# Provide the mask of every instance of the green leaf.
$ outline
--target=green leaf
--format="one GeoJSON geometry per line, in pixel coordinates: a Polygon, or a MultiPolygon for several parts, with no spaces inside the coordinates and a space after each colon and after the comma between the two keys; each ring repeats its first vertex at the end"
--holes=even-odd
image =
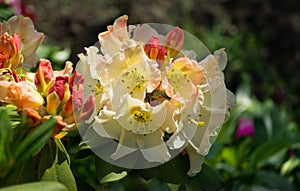
{"type": "Polygon", "coordinates": [[[296,143],[300,143],[300,137],[289,138],[287,137],[275,137],[277,138],[273,139],[267,141],[258,147],[256,149],[253,153],[251,162],[254,167],[259,168],[263,166],[266,163],[267,159],[271,157],[284,149],[286,149],[290,148],[291,145],[296,143]]]}
{"type": "Polygon", "coordinates": [[[52,142],[49,141],[44,147],[41,152],[41,155],[39,160],[38,171],[38,179],[41,179],[45,172],[48,168],[52,167],[55,160],[56,152],[56,144],[52,142]]]}
{"type": "Polygon", "coordinates": [[[104,183],[117,181],[122,179],[127,176],[127,172],[125,171],[120,172],[122,173],[118,173],[112,172],[107,175],[100,180],[101,185],[102,184],[104,183]]]}
{"type": "Polygon", "coordinates": [[[168,188],[172,191],[178,191],[180,186],[180,184],[175,184],[167,183],[168,188]]]}
{"type": "Polygon", "coordinates": [[[18,165],[14,165],[9,172],[4,178],[0,179],[0,185],[2,186],[6,186],[31,182],[35,180],[34,173],[34,161],[32,160],[28,160],[23,163],[18,165]]]}
{"type": "Polygon", "coordinates": [[[66,61],[70,56],[71,54],[71,50],[70,48],[66,48],[66,49],[60,51],[54,52],[51,56],[51,60],[52,58],[53,62],[57,63],[61,63],[66,61]]]}
{"type": "Polygon", "coordinates": [[[15,157],[18,163],[21,163],[28,159],[38,152],[51,136],[52,130],[54,126],[57,122],[52,116],[51,118],[42,124],[40,125],[27,136],[26,137],[21,143],[16,150],[15,155],[15,157]]]}
{"type": "Polygon", "coordinates": [[[0,7],[0,20],[7,20],[15,14],[13,9],[12,8],[8,8],[0,7]]]}
{"type": "Polygon", "coordinates": [[[281,170],[281,175],[285,175],[289,173],[293,170],[298,167],[300,163],[300,159],[296,157],[292,157],[283,164],[281,170]]]}
{"type": "Polygon", "coordinates": [[[13,186],[2,188],[0,188],[0,191],[39,191],[43,190],[48,191],[68,191],[65,186],[60,183],[56,182],[53,182],[45,181],[43,182],[37,182],[24,184],[13,186]]]}
{"type": "Polygon", "coordinates": [[[175,157],[175,158],[168,162],[158,167],[159,169],[158,177],[164,182],[174,184],[178,184],[185,185],[187,191],[188,190],[206,190],[220,190],[224,186],[221,178],[217,173],[217,172],[205,164],[202,165],[202,169],[200,173],[193,177],[190,177],[186,175],[189,169],[189,162],[184,156],[180,155],[179,155],[175,157]]]}
{"type": "Polygon", "coordinates": [[[1,107],[0,110],[0,115],[1,125],[2,123],[0,130],[0,171],[0,177],[4,177],[7,172],[12,165],[14,159],[12,157],[11,143],[12,141],[12,131],[11,126],[9,122],[8,115],[5,108],[1,107]]]}
{"type": "Polygon", "coordinates": [[[57,146],[60,150],[60,151],[64,153],[67,159],[68,164],[70,165],[71,162],[70,157],[68,153],[60,139],[54,139],[57,146]]]}
{"type": "Polygon", "coordinates": [[[69,191],[75,191],[77,190],[76,183],[71,170],[67,162],[68,161],[65,161],[60,164],[57,163],[57,158],[56,160],[52,167],[46,170],[41,180],[46,181],[54,181],[62,183],[67,189],[69,191]]]}
{"type": "Polygon", "coordinates": [[[273,189],[282,190],[295,191],[296,189],[288,180],[282,177],[275,173],[262,170],[258,170],[254,179],[255,184],[263,185],[273,189]]]}
{"type": "Polygon", "coordinates": [[[98,180],[102,180],[105,176],[112,172],[117,173],[122,173],[122,172],[127,170],[118,166],[113,165],[105,161],[98,157],[96,157],[95,160],[95,164],[96,172],[98,179],[98,180]]]}
{"type": "Polygon", "coordinates": [[[223,180],[222,179],[218,173],[216,171],[205,164],[204,165],[203,163],[201,172],[198,174],[197,174],[195,178],[196,178],[200,188],[206,191],[207,189],[207,191],[212,190],[210,191],[217,190],[221,190],[224,186],[223,180]]]}
{"type": "Polygon", "coordinates": [[[93,153],[90,148],[90,146],[88,146],[85,142],[81,142],[78,147],[78,151],[76,153],[75,158],[77,159],[81,159],[89,156],[93,153]]]}

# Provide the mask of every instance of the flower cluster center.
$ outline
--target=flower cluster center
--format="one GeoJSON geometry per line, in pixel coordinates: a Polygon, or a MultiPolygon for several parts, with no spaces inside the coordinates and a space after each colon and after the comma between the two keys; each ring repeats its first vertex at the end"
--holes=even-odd
{"type": "Polygon", "coordinates": [[[132,108],[131,106],[130,112],[134,119],[139,122],[147,122],[151,120],[152,118],[152,117],[151,113],[142,109],[141,107],[137,106],[133,106],[132,108]]]}

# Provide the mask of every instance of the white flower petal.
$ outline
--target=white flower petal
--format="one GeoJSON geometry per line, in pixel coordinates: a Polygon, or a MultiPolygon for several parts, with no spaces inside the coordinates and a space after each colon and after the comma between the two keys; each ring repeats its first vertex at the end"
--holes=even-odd
{"type": "Polygon", "coordinates": [[[140,150],[147,161],[152,162],[158,162],[163,163],[169,160],[171,156],[170,155],[168,151],[167,147],[163,140],[163,132],[160,130],[158,130],[150,134],[143,135],[139,135],[139,137],[137,137],[137,143],[139,147],[140,150]]]}
{"type": "Polygon", "coordinates": [[[183,132],[179,132],[177,133],[170,137],[171,138],[167,141],[167,145],[171,148],[169,149],[177,149],[182,148],[185,144],[187,140],[185,136],[181,133],[183,132]]]}
{"type": "Polygon", "coordinates": [[[92,125],[94,129],[99,135],[103,137],[112,138],[117,140],[120,138],[121,132],[121,128],[122,128],[119,124],[114,118],[115,112],[104,109],[100,112],[99,116],[96,116],[95,119],[94,123],[92,125]]]}
{"type": "Polygon", "coordinates": [[[115,160],[119,159],[136,151],[137,149],[138,151],[138,146],[136,142],[137,136],[139,135],[132,133],[128,132],[128,131],[123,128],[122,127],[121,134],[118,146],[115,152],[111,156],[112,159],[115,160]]]}
{"type": "Polygon", "coordinates": [[[197,153],[195,149],[188,145],[186,148],[189,158],[190,164],[190,168],[188,172],[187,173],[188,176],[192,177],[196,175],[201,171],[203,162],[204,162],[205,157],[202,155],[197,153]]]}
{"type": "Polygon", "coordinates": [[[82,62],[83,61],[84,63],[89,65],[92,78],[96,80],[100,79],[99,78],[99,75],[102,71],[106,65],[107,61],[106,61],[105,57],[100,54],[99,55],[99,50],[98,48],[94,46],[90,46],[89,48],[85,48],[86,52],[86,56],[82,53],[78,55],[78,56],[82,62]]]}

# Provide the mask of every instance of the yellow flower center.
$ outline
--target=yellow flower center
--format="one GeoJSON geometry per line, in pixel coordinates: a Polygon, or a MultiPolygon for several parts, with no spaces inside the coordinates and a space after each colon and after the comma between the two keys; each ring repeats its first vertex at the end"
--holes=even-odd
{"type": "Polygon", "coordinates": [[[147,122],[151,120],[152,118],[152,117],[151,113],[142,109],[141,107],[137,106],[133,106],[132,108],[131,106],[130,112],[134,119],[139,122],[147,122]]]}
{"type": "Polygon", "coordinates": [[[169,82],[175,89],[180,88],[184,86],[184,84],[189,82],[189,78],[188,80],[187,75],[180,70],[174,67],[169,71],[168,70],[167,77],[167,78],[169,82]]]}
{"type": "Polygon", "coordinates": [[[127,84],[127,88],[130,89],[138,88],[143,84],[144,80],[144,76],[140,74],[137,70],[137,68],[133,67],[135,68],[132,68],[128,70],[122,74],[121,81],[122,83],[126,83],[127,84]]]}
{"type": "Polygon", "coordinates": [[[96,84],[95,85],[95,94],[97,95],[103,93],[103,87],[99,80],[98,80],[96,84]]]}

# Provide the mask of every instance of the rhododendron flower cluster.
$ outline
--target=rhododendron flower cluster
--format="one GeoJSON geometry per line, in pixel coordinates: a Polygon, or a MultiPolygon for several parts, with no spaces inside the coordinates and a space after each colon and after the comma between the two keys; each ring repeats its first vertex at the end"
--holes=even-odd
{"type": "Polygon", "coordinates": [[[51,61],[44,59],[39,59],[37,71],[32,73],[25,71],[29,68],[36,65],[37,59],[35,52],[44,38],[43,34],[35,30],[32,22],[28,17],[20,16],[13,17],[7,21],[0,23],[0,71],[1,75],[0,80],[0,105],[10,104],[15,105],[18,109],[20,117],[24,112],[27,117],[28,124],[34,126],[47,120],[53,115],[57,121],[57,125],[53,129],[52,137],[61,138],[66,135],[68,131],[76,128],[78,123],[75,123],[75,115],[78,119],[78,122],[83,122],[91,116],[95,108],[95,98],[91,96],[85,100],[83,95],[84,77],[76,71],[72,74],[73,67],[71,62],[66,62],[65,68],[60,71],[53,71],[51,61]]]}
{"type": "Polygon", "coordinates": [[[234,102],[234,96],[225,88],[223,71],[227,61],[226,53],[223,48],[211,54],[207,52],[206,56],[198,59],[198,50],[185,49],[187,33],[178,27],[166,27],[160,24],[155,25],[147,24],[132,26],[127,26],[127,15],[117,18],[113,25],[108,26],[108,30],[99,34],[100,47],[96,45],[86,48],[86,54],[79,54],[80,59],[77,70],[84,74],[86,78],[85,90],[86,98],[90,94],[95,96],[97,109],[91,127],[97,136],[82,129],[82,135],[85,140],[99,156],[114,164],[129,168],[146,168],[164,163],[183,151],[187,151],[190,162],[190,168],[188,175],[193,176],[200,172],[203,161],[228,114],[228,110],[234,102]],[[98,150],[102,145],[103,149],[98,150]]]}

